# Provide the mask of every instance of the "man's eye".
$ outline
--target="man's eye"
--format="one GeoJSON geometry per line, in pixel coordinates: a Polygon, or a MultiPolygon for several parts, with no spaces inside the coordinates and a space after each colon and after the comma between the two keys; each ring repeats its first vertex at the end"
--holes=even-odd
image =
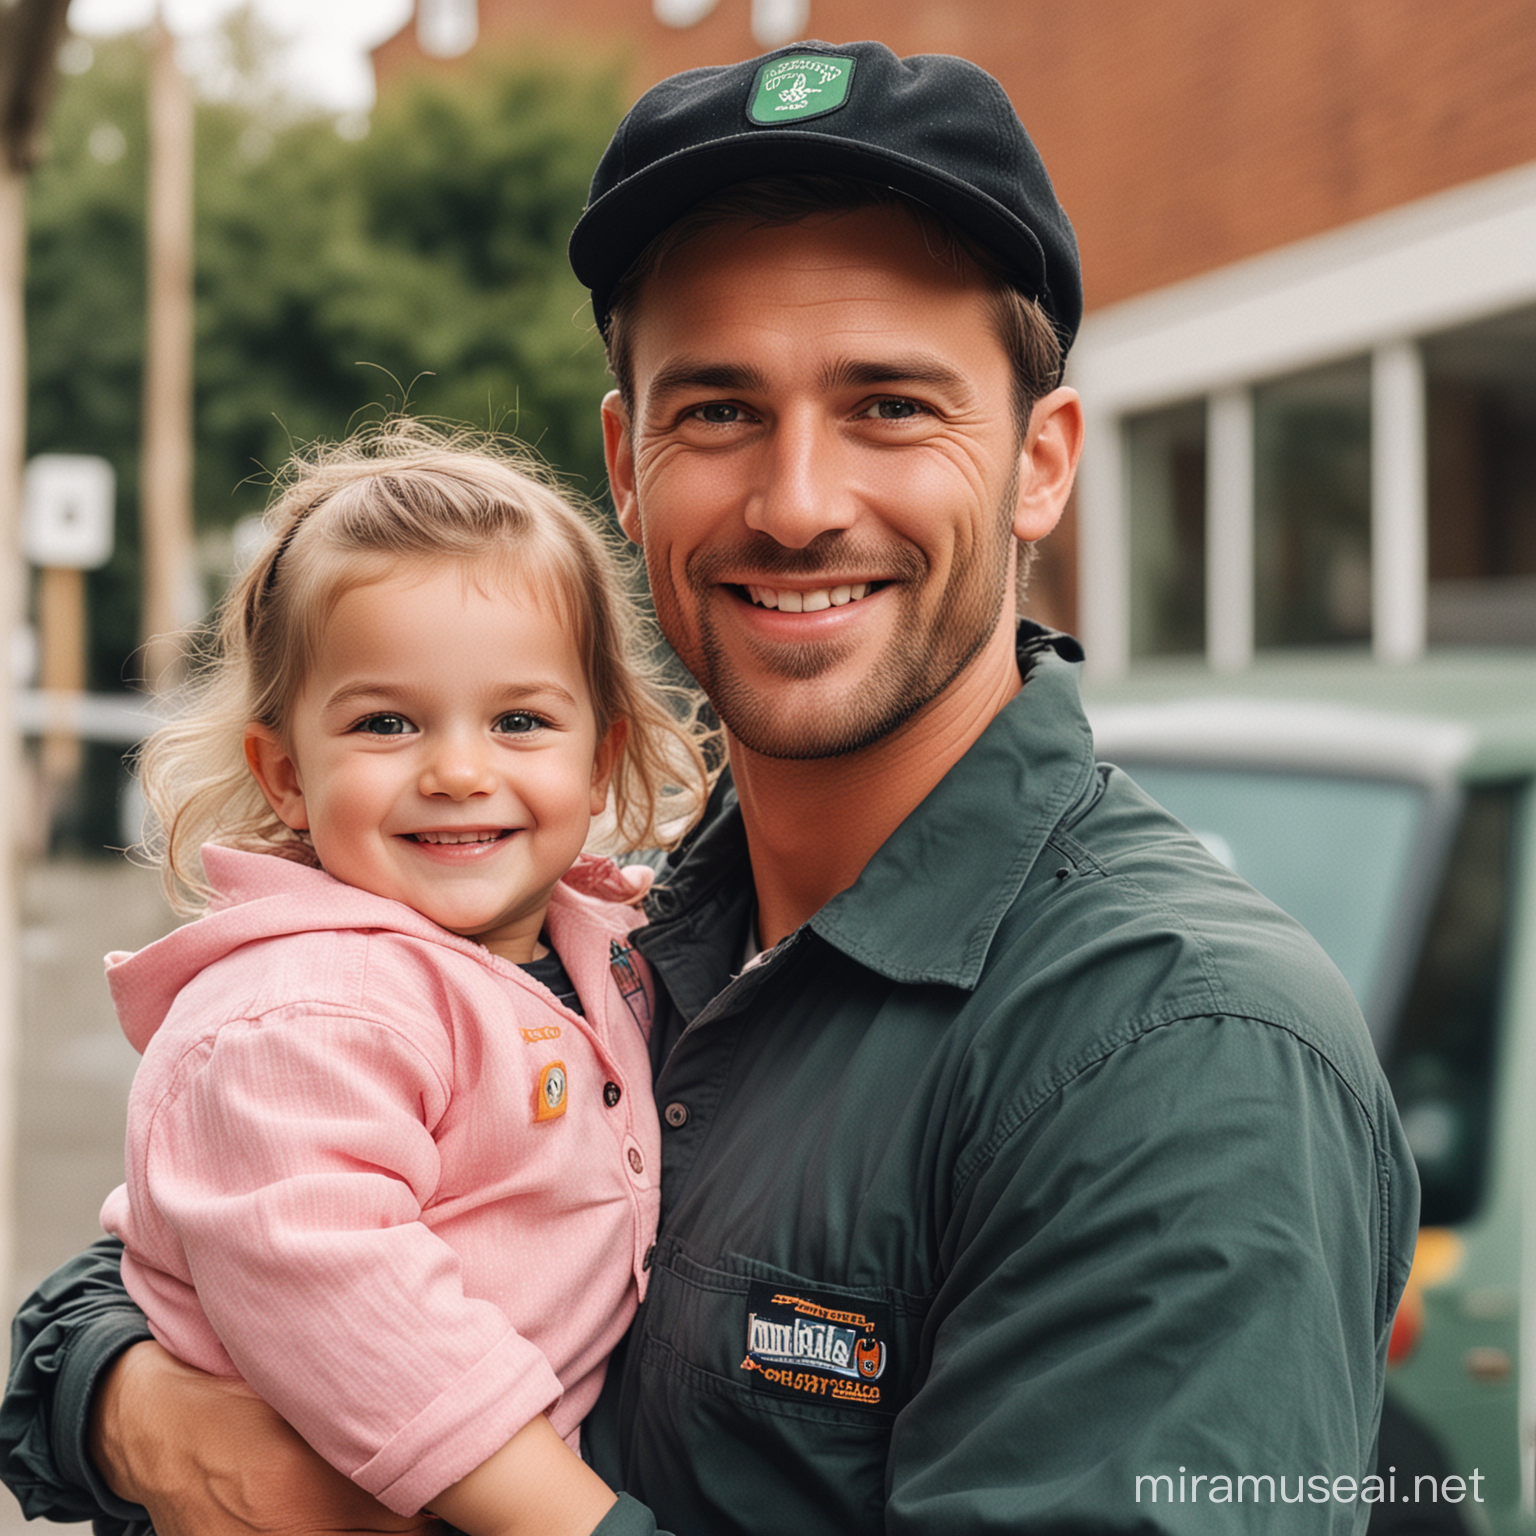
{"type": "Polygon", "coordinates": [[[507,734],[527,734],[543,728],[547,723],[540,717],[528,711],[513,711],[499,717],[495,723],[495,731],[507,734]]]}
{"type": "Polygon", "coordinates": [[[901,398],[884,398],[873,402],[866,409],[863,414],[874,419],[889,420],[904,420],[914,418],[924,413],[924,408],[915,401],[901,398]]]}
{"type": "Polygon", "coordinates": [[[390,713],[382,713],[369,716],[358,722],[354,729],[361,733],[381,735],[404,735],[414,730],[411,724],[405,717],[390,713]]]}
{"type": "Polygon", "coordinates": [[[695,408],[691,414],[697,419],[710,424],[734,424],[742,419],[742,414],[739,406],[726,402],[711,402],[695,408]]]}

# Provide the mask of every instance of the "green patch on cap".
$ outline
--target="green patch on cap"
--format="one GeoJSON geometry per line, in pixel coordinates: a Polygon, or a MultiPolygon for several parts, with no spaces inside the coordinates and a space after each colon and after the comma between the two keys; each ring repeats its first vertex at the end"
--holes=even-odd
{"type": "Polygon", "coordinates": [[[813,54],[799,54],[771,59],[757,73],[748,108],[748,118],[755,124],[767,126],[796,122],[831,112],[844,105],[848,95],[856,61],[854,57],[813,54]]]}

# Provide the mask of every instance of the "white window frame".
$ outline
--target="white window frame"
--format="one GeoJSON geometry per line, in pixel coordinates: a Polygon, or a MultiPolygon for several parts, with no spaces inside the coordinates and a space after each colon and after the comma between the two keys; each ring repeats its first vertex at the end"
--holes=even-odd
{"type": "Polygon", "coordinates": [[[1536,303],[1536,163],[1468,184],[1308,240],[1088,314],[1071,354],[1067,380],[1082,392],[1089,431],[1079,478],[1080,626],[1094,676],[1121,676],[1130,666],[1128,537],[1121,421],[1129,415],[1197,397],[1209,401],[1208,658],[1226,671],[1245,665],[1252,655],[1252,384],[1365,352],[1372,356],[1372,542],[1373,648],[1381,661],[1409,661],[1423,649],[1427,584],[1424,389],[1417,337],[1536,303]]]}

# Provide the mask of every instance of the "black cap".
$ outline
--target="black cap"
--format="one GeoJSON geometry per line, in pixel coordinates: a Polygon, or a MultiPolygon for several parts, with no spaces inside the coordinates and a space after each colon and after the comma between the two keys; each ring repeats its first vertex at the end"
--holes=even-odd
{"type": "Polygon", "coordinates": [[[900,58],[879,42],[833,45],[811,40],[742,63],[689,70],[666,79],[642,96],[620,124],[592,179],[588,206],[571,236],[569,255],[576,274],[592,291],[594,312],[605,333],[613,288],[650,241],[699,201],[724,187],[755,177],[795,172],[849,175],[892,187],[917,199],[968,233],[998,257],[1015,286],[1041,303],[1067,347],[1075,336],[1083,307],[1076,239],[1038,154],[1000,84],[976,64],[947,54],[900,58]]]}

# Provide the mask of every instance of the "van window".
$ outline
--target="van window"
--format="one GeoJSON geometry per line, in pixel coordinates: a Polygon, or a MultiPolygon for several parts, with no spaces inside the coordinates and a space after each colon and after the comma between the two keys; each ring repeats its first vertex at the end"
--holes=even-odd
{"type": "Polygon", "coordinates": [[[1389,1079],[1420,1175],[1423,1225],[1456,1224],[1470,1217],[1481,1197],[1489,1137],[1498,1017],[1505,973],[1516,796],[1513,786],[1472,787],[1420,951],[1416,972],[1396,1029],[1384,1052],[1389,1079]]]}
{"type": "Polygon", "coordinates": [[[1428,797],[1422,785],[1317,772],[1263,770],[1240,767],[1127,762],[1123,764],[1143,789],[1179,819],[1234,871],[1309,929],[1327,951],[1368,1013],[1391,943],[1416,842],[1421,835],[1428,797]]]}

